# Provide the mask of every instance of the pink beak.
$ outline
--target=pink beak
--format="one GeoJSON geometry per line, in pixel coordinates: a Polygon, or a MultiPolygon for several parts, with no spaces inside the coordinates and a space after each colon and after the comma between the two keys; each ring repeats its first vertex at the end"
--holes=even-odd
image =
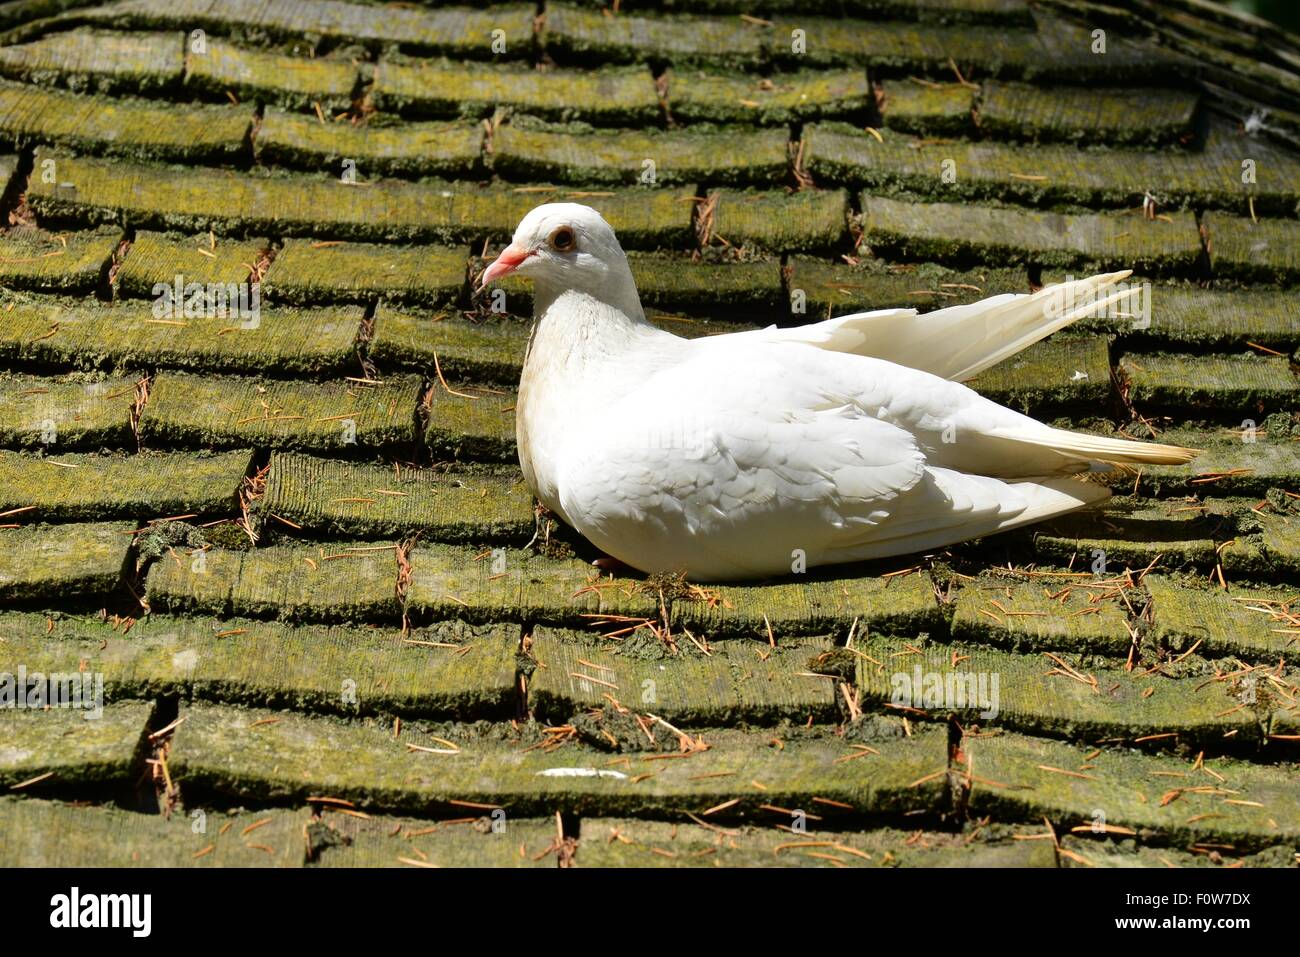
{"type": "Polygon", "coordinates": [[[526,260],[536,253],[512,242],[501,253],[486,269],[481,276],[479,286],[481,288],[496,280],[513,272],[526,260]]]}

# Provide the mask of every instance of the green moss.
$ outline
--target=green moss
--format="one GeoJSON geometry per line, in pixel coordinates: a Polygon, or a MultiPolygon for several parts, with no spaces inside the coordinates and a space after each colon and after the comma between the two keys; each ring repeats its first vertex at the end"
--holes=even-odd
{"type": "Polygon", "coordinates": [[[253,547],[253,543],[248,536],[247,530],[242,521],[232,519],[227,521],[218,523],[204,529],[200,537],[202,541],[218,548],[238,550],[247,550],[253,547]]]}
{"type": "Polygon", "coordinates": [[[155,299],[159,294],[154,290],[157,284],[173,287],[179,275],[183,284],[200,283],[241,284],[249,281],[255,265],[269,244],[265,240],[235,241],[224,239],[218,240],[210,233],[187,237],[144,230],[138,230],[114,278],[122,296],[155,299]]]}
{"type": "Polygon", "coordinates": [[[29,42],[0,48],[0,74],[29,83],[64,85],[74,90],[116,94],[124,92],[155,93],[173,88],[180,84],[184,66],[184,32],[137,34],[78,29],[48,35],[29,42]]]}
{"type": "Polygon", "coordinates": [[[607,754],[572,744],[550,752],[462,735],[456,754],[429,753],[407,747],[450,750],[408,723],[396,738],[389,726],[195,704],[177,732],[171,754],[172,768],[188,794],[214,791],[261,798],[289,799],[321,794],[342,797],[366,807],[424,810],[435,802],[463,801],[501,804],[509,818],[566,811],[642,815],[701,811],[740,797],[719,820],[756,815],[765,821],[789,821],[791,815],[760,810],[759,804],[817,812],[813,797],[850,804],[860,813],[883,814],[933,810],[942,799],[947,783],[937,779],[915,782],[946,766],[946,736],[938,732],[880,741],[872,773],[864,773],[857,762],[835,762],[853,751],[837,740],[791,740],[779,749],[771,745],[771,731],[752,735],[725,729],[701,733],[711,748],[684,760],[631,762],[604,776],[544,774],[559,768],[599,768],[609,762],[607,754]]]}
{"type": "MultiPolygon", "coordinates": [[[[1260,723],[1268,709],[1238,708],[1240,700],[1230,682],[1204,682],[1203,672],[1168,666],[1159,681],[1137,670],[1126,670],[1123,656],[1103,660],[1062,650],[1055,655],[1090,683],[1069,676],[1061,666],[1043,653],[1017,654],[974,646],[926,644],[918,656],[914,640],[872,639],[855,645],[870,658],[859,658],[856,684],[865,702],[882,707],[897,706],[919,710],[924,717],[938,721],[954,715],[964,727],[978,725],[982,731],[996,727],[1069,740],[1129,740],[1176,731],[1179,743],[1192,747],[1221,747],[1227,734],[1237,747],[1258,740],[1260,723]]],[[[998,600],[1010,613],[987,607],[995,615],[1017,614],[1027,603],[998,600]]]]}
{"type": "Polygon", "coordinates": [[[267,547],[241,552],[212,549],[179,555],[178,560],[155,562],[148,575],[147,600],[152,610],[184,614],[233,615],[293,621],[400,623],[400,607],[395,594],[398,572],[394,545],[327,545],[302,543],[267,547]]]}
{"type": "Polygon", "coordinates": [[[1163,576],[1149,576],[1143,580],[1153,602],[1153,636],[1165,647],[1174,652],[1185,652],[1195,644],[1201,657],[1232,657],[1254,662],[1275,663],[1292,642],[1291,627],[1285,616],[1297,599],[1296,589],[1252,589],[1234,588],[1229,594],[1211,586],[1163,576]]]}
{"type": "MultiPolygon", "coordinates": [[[[136,760],[144,744],[143,737],[154,707],[151,702],[123,701],[104,708],[96,718],[93,710],[67,707],[33,710],[5,707],[0,712],[0,787],[9,787],[46,774],[52,777],[24,789],[24,794],[40,794],[43,790],[99,784],[107,782],[125,783],[136,770],[136,760]]],[[[35,669],[29,669],[29,681],[34,675],[35,669]]],[[[78,675],[75,665],[70,672],[78,675]]]]}
{"type": "Polygon", "coordinates": [[[1290,515],[1259,516],[1250,530],[1239,533],[1222,552],[1223,571],[1233,580],[1274,581],[1293,582],[1300,573],[1300,532],[1296,523],[1290,515]]]}
{"type": "Polygon", "coordinates": [[[860,117],[868,112],[873,101],[871,89],[863,70],[804,71],[766,77],[678,68],[668,73],[668,107],[674,119],[680,122],[735,123],[765,125],[784,125],[809,120],[836,117],[860,117]]]}
{"type": "Polygon", "coordinates": [[[258,323],[235,317],[198,317],[155,320],[152,302],[126,302],[113,305],[66,303],[56,299],[34,298],[17,302],[0,327],[0,359],[43,366],[129,368],[175,367],[222,371],[261,371],[272,366],[278,373],[314,377],[353,373],[358,368],[354,347],[361,325],[362,309],[340,308],[305,311],[284,308],[262,310],[258,323]]]}
{"type": "Polygon", "coordinates": [[[1040,87],[1015,83],[991,82],[981,85],[978,122],[983,132],[1000,138],[1068,141],[1086,145],[1105,143],[1129,143],[1151,146],[1171,145],[1189,133],[1198,102],[1197,94],[1188,90],[1169,88],[1103,88],[1075,86],[1040,87]]]}
{"type": "Polygon", "coordinates": [[[1246,352],[1236,356],[1129,354],[1121,358],[1118,371],[1128,384],[1128,399],[1140,408],[1209,409],[1224,413],[1261,416],[1259,410],[1294,407],[1299,388],[1286,358],[1246,352]]]}
{"type": "Polygon", "coordinates": [[[788,260],[789,277],[788,284],[793,302],[796,290],[803,292],[803,314],[811,321],[862,311],[886,308],[914,308],[925,310],[964,304],[1002,293],[1029,293],[1028,274],[1022,269],[987,269],[959,272],[933,264],[908,265],[894,264],[888,267],[872,259],[853,265],[797,255],[788,260]]]}
{"type": "MultiPolygon", "coordinates": [[[[193,231],[213,228],[240,233],[324,236],[342,239],[465,242],[510,236],[518,222],[542,197],[534,191],[521,193],[499,186],[387,180],[349,185],[336,175],[180,169],[54,156],[59,175],[55,184],[33,179],[28,196],[33,207],[50,221],[113,222],[128,220],[140,227],[193,231]]],[[[684,244],[690,234],[694,196],[691,190],[629,189],[598,195],[557,188],[546,200],[582,200],[604,214],[629,249],[684,244]]]]}
{"type": "Polygon", "coordinates": [[[805,190],[793,193],[721,190],[717,192],[710,235],[717,241],[724,240],[732,246],[776,252],[808,252],[832,249],[841,243],[847,233],[848,196],[842,191],[805,190]]]}
{"type": "MultiPolygon", "coordinates": [[[[855,14],[870,15],[879,20],[893,19],[931,23],[984,23],[1010,25],[1032,25],[1033,21],[1025,0],[851,0],[846,4],[836,0],[765,0],[757,6],[744,0],[668,0],[659,4],[648,0],[627,0],[619,6],[621,11],[637,13],[644,11],[662,9],[667,12],[694,11],[721,14],[772,13],[779,12],[840,13],[842,8],[855,14]]],[[[582,0],[587,6],[601,6],[600,0],[582,0]]]]}
{"type": "Polygon", "coordinates": [[[486,118],[500,106],[555,120],[584,120],[605,125],[638,126],[656,122],[661,114],[652,75],[645,67],[622,68],[601,67],[589,70],[550,69],[542,72],[523,65],[503,64],[477,64],[469,61],[429,60],[409,61],[389,55],[378,63],[371,95],[380,110],[486,118]]]}
{"type": "MultiPolygon", "coordinates": [[[[658,660],[627,653],[626,641],[603,639],[596,634],[558,631],[540,626],[532,631],[532,654],[538,665],[529,684],[529,701],[537,716],[561,723],[582,710],[610,706],[607,693],[626,706],[649,711],[680,725],[764,724],[787,719],[794,721],[832,721],[838,716],[836,681],[809,673],[808,657],[831,649],[824,638],[784,642],[774,650],[764,642],[733,640],[710,643],[708,656],[696,652],[686,639],[677,638],[681,651],[658,660]]],[[[639,747],[646,740],[633,728],[639,747]]]]}
{"type": "Polygon", "coordinates": [[[493,57],[492,29],[504,29],[507,42],[505,52],[494,54],[512,58],[526,57],[530,52],[534,6],[508,3],[489,10],[461,7],[434,9],[419,7],[385,7],[355,3],[341,3],[324,10],[287,3],[267,3],[262,0],[225,0],[218,9],[203,0],[136,0],[128,5],[112,5],[76,12],[79,20],[108,23],[119,29],[176,27],[188,30],[199,27],[215,34],[230,34],[253,43],[302,39],[360,43],[374,49],[400,44],[404,48],[482,58],[493,57]]]}
{"type": "MultiPolygon", "coordinates": [[[[1019,583],[990,575],[968,584],[957,593],[951,631],[954,641],[990,645],[1024,653],[1051,651],[1107,654],[1113,658],[1126,656],[1132,642],[1127,626],[1127,609],[1113,599],[1101,600],[1111,589],[1090,587],[1079,578],[1041,578],[1019,583]]],[[[911,666],[907,659],[899,659],[900,664],[911,666]]]]}
{"type": "Polygon", "coordinates": [[[529,333],[528,325],[508,320],[479,322],[460,318],[426,318],[381,308],[377,313],[374,334],[369,347],[370,356],[382,372],[398,369],[417,370],[432,378],[436,377],[434,358],[449,382],[461,377],[512,385],[517,385],[529,333]]]}
{"type": "Polygon", "coordinates": [[[209,37],[204,52],[187,51],[185,84],[188,88],[224,98],[231,92],[240,100],[268,101],[289,109],[310,109],[316,104],[329,113],[348,109],[359,80],[358,64],[341,58],[308,58],[239,47],[221,39],[209,37]]]}
{"type": "MultiPolygon", "coordinates": [[[[1202,868],[1215,868],[1224,862],[1207,854],[1182,851],[1161,846],[1149,847],[1140,846],[1134,839],[1090,834],[1086,836],[1061,835],[1061,849],[1071,853],[1061,855],[1060,866],[1067,868],[1153,868],[1157,867],[1202,868]]],[[[1282,845],[1266,848],[1257,854],[1232,856],[1232,867],[1239,861],[1246,867],[1274,867],[1289,866],[1294,859],[1294,852],[1282,845]]]]}
{"type": "Polygon", "coordinates": [[[850,648],[834,646],[829,647],[810,656],[807,661],[806,667],[813,673],[831,676],[850,683],[854,680],[857,659],[850,648]]]}
{"type": "Polygon", "coordinates": [[[525,182],[540,180],[593,184],[635,184],[648,181],[665,185],[682,185],[699,181],[734,184],[776,184],[786,177],[789,169],[788,136],[784,131],[641,132],[617,131],[578,134],[538,131],[510,125],[499,128],[493,138],[493,168],[499,175],[525,182]]]}
{"type": "Polygon", "coordinates": [[[763,60],[763,44],[768,28],[761,24],[738,19],[684,16],[664,17],[625,15],[610,17],[597,10],[584,9],[568,4],[554,3],[547,6],[544,39],[547,51],[556,57],[585,61],[649,62],[669,59],[675,64],[698,62],[724,62],[730,66],[756,65],[763,60]]]}
{"type": "Polygon", "coordinates": [[[132,443],[131,414],[135,397],[135,381],[127,378],[88,380],[81,377],[40,378],[29,376],[0,376],[0,446],[30,450],[58,451],[86,449],[107,446],[121,447],[132,443]]]}
{"type": "Polygon", "coordinates": [[[504,620],[587,627],[596,613],[656,617],[659,603],[651,596],[641,592],[634,580],[618,579],[597,583],[596,570],[579,560],[550,559],[516,548],[492,550],[420,543],[410,554],[412,570],[407,596],[407,612],[415,621],[457,618],[473,622],[504,620]]]}
{"type": "Polygon", "coordinates": [[[673,624],[706,635],[739,635],[768,641],[768,625],[777,639],[792,635],[815,635],[848,629],[856,618],[860,628],[891,633],[911,633],[938,628],[942,622],[928,575],[914,574],[886,578],[829,574],[810,577],[796,576],[782,583],[770,584],[708,586],[699,600],[673,602],[673,624]]]}
{"type": "MultiPolygon", "coordinates": [[[[1120,334],[1124,341],[1147,351],[1157,348],[1211,350],[1223,352],[1247,348],[1248,341],[1277,350],[1291,351],[1300,345],[1300,316],[1294,311],[1294,293],[1268,289],[1212,290],[1189,285],[1154,284],[1145,304],[1149,305],[1151,322],[1142,329],[1133,319],[1105,320],[1084,320],[1080,326],[1106,329],[1120,334]]],[[[1043,275],[1043,282],[1054,282],[1064,277],[1043,275]]]]}
{"type": "Polygon", "coordinates": [[[440,460],[491,460],[512,462],[516,461],[514,408],[517,397],[512,393],[484,387],[446,387],[440,382],[432,386],[428,408],[428,425],[425,435],[426,444],[440,460]]]}
{"type": "Polygon", "coordinates": [[[304,855],[303,831],[312,819],[307,810],[265,810],[221,813],[195,808],[186,813],[177,811],[170,816],[124,810],[110,806],[29,799],[0,798],[0,865],[8,867],[301,867],[304,855]]]}
{"type": "MultiPolygon", "coordinates": [[[[678,256],[633,253],[629,255],[629,263],[643,306],[715,317],[720,313],[754,313],[766,323],[788,312],[783,303],[780,261],[773,258],[720,263],[696,262],[678,256]]],[[[732,331],[724,324],[719,324],[719,331],[732,331]]],[[[688,331],[669,328],[679,334],[689,335],[688,331]]]]}
{"type": "Polygon", "coordinates": [[[876,253],[949,263],[985,262],[1002,266],[1026,262],[1063,268],[1076,266],[1128,268],[1147,274],[1190,273],[1195,268],[1202,251],[1194,217],[1184,213],[1173,213],[1168,222],[1118,214],[1073,214],[950,203],[909,203],[864,193],[863,208],[864,242],[876,253]]]}
{"type": "Polygon", "coordinates": [[[890,133],[880,139],[838,124],[815,124],[805,131],[805,163],[818,182],[871,186],[875,192],[933,199],[994,199],[1031,205],[1109,206],[1128,209],[1141,205],[1148,192],[1157,196],[1160,208],[1212,207],[1241,209],[1251,195],[1260,211],[1292,213],[1299,198],[1300,161],[1286,155],[1268,160],[1256,183],[1244,187],[1238,150],[1156,151],[1123,148],[1080,150],[1072,146],[1011,144],[991,141],[921,139],[890,133]]]}
{"type": "Polygon", "coordinates": [[[882,20],[868,22],[817,17],[783,15],[776,18],[770,34],[770,56],[779,64],[800,67],[841,65],[874,68],[882,71],[914,73],[942,73],[951,78],[950,57],[969,75],[1019,75],[1029,71],[1038,52],[1033,33],[1019,28],[976,25],[950,26],[882,20]],[[802,48],[796,48],[792,30],[803,30],[802,48]]]}
{"type": "MultiPolygon", "coordinates": [[[[87,673],[102,674],[106,700],[167,696],[346,715],[396,715],[468,720],[511,717],[515,708],[515,654],[519,639],[517,626],[491,625],[474,628],[456,623],[402,635],[396,628],[302,625],[237,618],[151,616],[134,624],[126,635],[113,622],[65,617],[49,620],[44,614],[0,613],[0,632],[9,650],[33,672],[76,673],[82,665],[87,673]]],[[[174,565],[174,558],[164,553],[159,562],[174,565]]]]}
{"type": "MultiPolygon", "coordinates": [[[[754,330],[755,326],[749,322],[742,321],[739,314],[735,321],[715,320],[676,313],[664,313],[649,309],[646,318],[655,326],[683,338],[692,339],[754,330]]],[[[786,311],[778,305],[770,309],[756,310],[753,320],[767,324],[784,317],[786,311]]],[[[729,283],[719,282],[719,287],[726,292],[729,283]]],[[[751,261],[756,266],[765,265],[762,260],[751,261]]],[[[697,309],[704,311],[706,306],[702,303],[697,309]]],[[[713,314],[728,313],[715,309],[713,314]]],[[[682,282],[675,292],[687,285],[682,282]]]]}
{"type": "Polygon", "coordinates": [[[0,529],[0,600],[9,603],[45,604],[55,594],[79,606],[92,605],[106,597],[117,585],[126,560],[134,523],[91,523],[60,525],[27,525],[0,529]]]}
{"type": "Polygon", "coordinates": [[[518,472],[461,473],[354,464],[293,454],[274,454],[265,493],[257,503],[259,513],[272,513],[295,522],[307,533],[326,536],[399,537],[418,532],[427,540],[464,543],[507,542],[522,544],[531,536],[534,526],[532,497],[518,472]]]}
{"type": "MultiPolygon", "coordinates": [[[[1201,220],[1206,233],[1211,263],[1215,274],[1259,282],[1294,282],[1300,275],[1300,225],[1291,220],[1267,219],[1255,221],[1245,216],[1233,216],[1225,213],[1207,212],[1201,220]]],[[[1297,171],[1285,166],[1281,173],[1288,176],[1293,210],[1297,171]]],[[[1240,162],[1238,158],[1236,174],[1240,177],[1240,162]]]]}
{"type": "Polygon", "coordinates": [[[835,867],[946,867],[963,868],[1056,867],[1055,855],[1049,841],[1012,839],[1010,833],[992,839],[984,833],[976,835],[883,828],[867,831],[809,828],[808,843],[772,827],[745,826],[729,828],[722,840],[713,828],[692,823],[591,817],[582,820],[582,839],[576,861],[577,867],[710,867],[835,867]]]}
{"type": "Polygon", "coordinates": [[[880,101],[880,111],[885,126],[891,130],[930,136],[966,133],[972,130],[972,111],[975,95],[970,88],[959,83],[938,83],[911,78],[883,83],[880,101]]]}
{"type": "Polygon", "coordinates": [[[260,161],[266,164],[341,172],[350,161],[358,178],[366,181],[378,175],[467,177],[479,171],[484,134],[483,125],[469,122],[408,123],[388,126],[373,123],[355,127],[345,118],[325,124],[315,117],[268,108],[253,143],[260,161]]]}
{"type": "Polygon", "coordinates": [[[211,514],[232,511],[237,505],[237,493],[251,457],[248,450],[214,455],[187,453],[170,454],[104,455],[60,454],[47,458],[14,452],[0,452],[0,513],[22,508],[23,521],[73,521],[152,518],[185,513],[211,514]]]}
{"type": "Polygon", "coordinates": [[[366,819],[340,813],[325,813],[324,822],[341,839],[321,854],[319,867],[343,867],[493,867],[555,868],[555,858],[548,852],[558,836],[554,817],[519,819],[504,817],[488,808],[467,810],[452,807],[447,810],[455,816],[449,821],[383,817],[366,819]]]}
{"type": "Polygon", "coordinates": [[[968,804],[973,814],[994,814],[1003,819],[1039,820],[1045,815],[1055,821],[1058,832],[1079,825],[1091,826],[1095,822],[1139,830],[1139,840],[1158,834],[1163,841],[1220,841],[1247,848],[1295,839],[1300,832],[1300,808],[1294,799],[1294,774],[1289,768],[1261,766],[1223,759],[1204,762],[1225,780],[1194,769],[1193,762],[1112,749],[1085,760],[1091,749],[1012,733],[972,739],[965,746],[977,775],[998,786],[975,784],[968,804]],[[1073,775],[1052,772],[1051,767],[1075,772],[1084,763],[1088,769],[1073,775]]]}
{"type": "Polygon", "coordinates": [[[404,247],[355,243],[327,243],[289,239],[279,250],[262,283],[263,293],[271,300],[308,304],[368,301],[381,295],[386,302],[435,307],[457,300],[465,287],[468,252],[464,247],[404,247]]]}
{"type": "Polygon", "coordinates": [[[431,866],[555,867],[555,859],[545,852],[556,837],[555,819],[494,819],[486,808],[477,820],[452,806],[450,821],[390,816],[358,817],[327,805],[296,809],[216,810],[193,807],[168,816],[123,810],[115,807],[7,797],[0,799],[0,867],[165,867],[174,868],[245,867],[396,867],[431,866]]]}
{"type": "Polygon", "coordinates": [[[536,205],[543,202],[578,202],[596,209],[616,231],[621,245],[626,249],[680,248],[690,244],[693,238],[692,227],[696,197],[694,188],[631,188],[597,192],[558,188],[550,192],[538,192],[529,187],[519,191],[512,191],[512,222],[506,233],[512,235],[516,224],[536,205]]]}
{"type": "Polygon", "coordinates": [[[1135,31],[1133,40],[1120,30],[1108,30],[1106,52],[1103,56],[1093,52],[1093,26],[1085,20],[1035,9],[1034,19],[1037,29],[1035,41],[1025,46],[1021,58],[1023,69],[1005,71],[1007,75],[1016,75],[1040,83],[1080,84],[1087,83],[1104,86],[1129,83],[1133,86],[1149,86],[1169,83],[1170,76],[1181,76],[1186,67],[1184,59],[1164,46],[1142,38],[1146,31],[1135,31]]]}
{"type": "Polygon", "coordinates": [[[88,231],[56,236],[41,230],[13,229],[0,239],[0,283],[11,289],[26,289],[69,294],[83,294],[91,292],[98,282],[101,270],[110,257],[120,235],[115,231],[88,231]]]}
{"type": "MultiPolygon", "coordinates": [[[[147,530],[138,531],[134,536],[136,565],[138,569],[166,555],[171,556],[178,548],[195,549],[201,548],[209,543],[207,536],[208,529],[202,529],[184,519],[170,519],[151,522],[147,530]]],[[[212,528],[227,527],[235,523],[229,522],[212,528]]]]}
{"type": "Polygon", "coordinates": [[[1098,335],[1087,339],[1054,337],[1031,346],[1018,354],[992,367],[966,383],[984,396],[1025,413],[1043,417],[1045,410],[1103,406],[1112,396],[1108,338],[1098,335]]]}
{"type": "MultiPolygon", "coordinates": [[[[1238,496],[1266,496],[1270,489],[1300,487],[1300,449],[1290,436],[1260,420],[1254,434],[1236,428],[1173,428],[1161,430],[1159,442],[1200,450],[1204,453],[1187,466],[1144,466],[1138,489],[1144,494],[1155,496],[1212,493],[1238,496]]],[[[1126,480],[1127,487],[1132,488],[1132,480],[1126,480]]]]}
{"type": "Polygon", "coordinates": [[[397,377],[379,385],[344,382],[313,383],[199,376],[164,372],[155,379],[140,424],[142,439],[149,445],[228,447],[256,446],[356,454],[383,449],[410,449],[415,443],[415,417],[421,385],[415,377],[397,377]]]}
{"type": "Polygon", "coordinates": [[[1139,500],[1131,502],[1111,502],[1101,511],[1090,510],[1070,514],[1035,527],[1034,551],[1041,558],[1080,570],[1091,567],[1104,551],[1108,573],[1120,572],[1125,566],[1140,571],[1157,558],[1159,569],[1174,569],[1186,565],[1212,568],[1215,563],[1215,541],[1227,533],[1222,516],[1213,510],[1203,511],[1194,509],[1177,511],[1181,503],[1139,500]]]}
{"type": "Polygon", "coordinates": [[[21,145],[35,141],[98,155],[113,154],[139,159],[180,160],[199,163],[232,162],[246,154],[246,135],[254,120],[251,107],[158,105],[146,100],[108,98],[45,90],[38,87],[0,82],[0,140],[21,145]]]}

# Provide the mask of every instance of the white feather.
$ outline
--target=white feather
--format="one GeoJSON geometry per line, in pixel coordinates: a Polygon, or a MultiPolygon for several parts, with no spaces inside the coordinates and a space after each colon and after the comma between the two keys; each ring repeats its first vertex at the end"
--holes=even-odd
{"type": "Polygon", "coordinates": [[[968,380],[1073,322],[1101,311],[1131,296],[1134,290],[1122,290],[1105,297],[1097,294],[1131,275],[1128,270],[1046,287],[1033,294],[1003,294],[969,304],[953,306],[920,315],[913,309],[894,309],[852,314],[805,326],[783,329],[769,328],[748,333],[775,342],[801,342],[829,350],[879,358],[957,381],[968,380]]]}

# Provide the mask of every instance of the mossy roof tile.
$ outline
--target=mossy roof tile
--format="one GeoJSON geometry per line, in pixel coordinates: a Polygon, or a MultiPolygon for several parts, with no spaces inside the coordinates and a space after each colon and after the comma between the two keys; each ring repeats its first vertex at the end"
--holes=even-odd
{"type": "MultiPolygon", "coordinates": [[[[155,709],[152,701],[125,701],[104,707],[96,717],[94,707],[0,708],[0,785],[11,791],[15,785],[31,782],[26,794],[41,794],[41,789],[91,787],[109,782],[120,784],[127,780],[143,747],[147,723],[155,709]]],[[[90,702],[95,695],[92,688],[83,699],[80,689],[82,673],[75,668],[60,677],[75,679],[71,687],[72,700],[90,702]]]]}
{"type": "Polygon", "coordinates": [[[919,730],[911,736],[879,741],[879,770],[871,776],[835,759],[854,752],[842,742],[827,740],[791,741],[780,750],[759,745],[755,735],[726,729],[706,734],[710,747],[686,760],[634,762],[654,774],[633,782],[634,773],[613,769],[605,775],[555,773],[560,768],[588,767],[608,753],[574,745],[552,752],[463,737],[450,749],[407,725],[397,737],[388,726],[202,704],[187,707],[172,750],[173,767],[195,793],[213,792],[283,800],[324,793],[349,799],[362,807],[427,810],[431,803],[478,802],[503,806],[508,816],[569,811],[645,815],[691,810],[696,813],[737,797],[733,775],[742,781],[759,780],[763,789],[750,788],[724,818],[756,814],[768,820],[789,820],[791,815],[763,811],[758,805],[795,808],[815,797],[846,804],[861,813],[884,815],[931,809],[941,800],[946,785],[934,779],[913,783],[946,767],[946,735],[919,730]]]}
{"type": "Polygon", "coordinates": [[[1144,19],[1070,0],[1045,7],[1016,0],[688,0],[444,6],[321,0],[119,0],[18,22],[31,5],[0,13],[0,179],[10,220],[0,252],[0,648],[46,670],[104,674],[108,713],[138,708],[110,755],[42,720],[29,737],[57,768],[0,749],[0,787],[39,777],[0,802],[0,859],[5,863],[256,865],[555,864],[557,810],[582,833],[569,863],[1117,865],[1204,862],[1177,848],[1198,840],[1249,866],[1290,863],[1298,806],[1286,777],[1300,731],[1295,672],[1284,664],[1300,565],[1294,375],[1300,73],[1280,53],[1281,33],[1159,1],[1144,19]],[[934,555],[697,590],[598,571],[590,548],[537,512],[516,465],[514,407],[534,299],[528,280],[509,280],[491,297],[469,287],[530,207],[552,199],[596,205],[617,230],[652,323],[690,337],[883,308],[933,309],[1036,288],[1088,269],[1135,269],[1144,293],[1124,310],[1091,317],[975,378],[976,390],[1056,424],[1205,449],[1194,465],[1092,475],[1116,494],[1106,506],[934,555]],[[249,808],[196,835],[189,821],[108,807],[148,770],[141,735],[170,719],[172,698],[183,699],[166,766],[186,808],[220,802],[249,808]],[[894,678],[999,676],[996,716],[954,700],[902,702],[894,678]],[[793,808],[835,836],[833,847],[793,847],[769,825],[795,826],[793,808]],[[364,804],[366,817],[294,805],[325,793],[364,804]],[[943,835],[956,813],[991,818],[979,835],[943,835]],[[1088,840],[1099,807],[1126,842],[1088,840]],[[1062,840],[1038,842],[1044,816],[1062,840]]]}
{"type": "Polygon", "coordinates": [[[0,140],[21,144],[39,142],[81,151],[167,161],[174,160],[218,164],[242,159],[247,153],[246,135],[255,120],[252,108],[247,106],[162,105],[150,100],[89,96],[0,81],[0,140]]]}
{"type": "Polygon", "coordinates": [[[137,34],[90,30],[71,30],[0,48],[0,74],[32,83],[62,85],[73,89],[112,93],[130,92],[153,93],[175,87],[181,80],[184,67],[184,34],[180,32],[160,34],[137,34]]]}
{"type": "Polygon", "coordinates": [[[0,239],[0,283],[10,289],[25,289],[66,294],[86,294],[92,292],[99,282],[103,268],[110,258],[121,235],[115,230],[88,231],[57,235],[36,229],[11,230],[0,239]]]}
{"type": "Polygon", "coordinates": [[[913,259],[960,263],[972,261],[994,264],[1025,263],[1059,267],[1133,268],[1149,274],[1187,274],[1193,271],[1203,251],[1194,216],[1188,213],[1174,213],[1159,221],[1107,213],[1061,213],[1019,208],[966,205],[948,202],[932,203],[906,202],[868,193],[862,196],[864,241],[876,253],[913,259]]]}
{"type": "Polygon", "coordinates": [[[138,455],[103,455],[68,453],[43,457],[22,453],[0,451],[0,512],[20,511],[24,521],[82,521],[100,519],[153,519],[185,513],[223,513],[237,508],[237,493],[252,456],[245,450],[214,455],[186,453],[138,455]]]}
{"type": "Polygon", "coordinates": [[[584,120],[603,125],[635,126],[657,121],[661,110],[651,71],[643,67],[603,67],[592,70],[556,68],[543,71],[508,63],[477,64],[471,61],[419,60],[386,57],[377,64],[370,94],[378,109],[395,112],[486,117],[499,107],[514,108],[526,113],[559,121],[584,120]]]}
{"type": "Polygon", "coordinates": [[[85,379],[77,376],[42,377],[22,375],[0,377],[0,447],[50,452],[111,447],[123,448],[134,441],[131,422],[137,395],[137,380],[127,377],[85,379]]]}
{"type": "Polygon", "coordinates": [[[185,63],[185,83],[187,88],[225,99],[229,94],[240,100],[266,100],[291,109],[311,109],[315,103],[328,113],[348,109],[361,76],[359,66],[350,60],[324,57],[310,58],[241,47],[219,38],[208,38],[202,52],[188,47],[185,63]]]}

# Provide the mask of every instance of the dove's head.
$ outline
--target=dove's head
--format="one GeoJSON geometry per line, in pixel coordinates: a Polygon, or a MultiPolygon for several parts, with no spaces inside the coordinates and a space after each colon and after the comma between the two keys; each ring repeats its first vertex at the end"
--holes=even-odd
{"type": "Polygon", "coordinates": [[[630,316],[641,316],[641,310],[627,259],[612,228],[596,210],[577,203],[549,203],[534,208],[521,221],[510,243],[482,274],[480,287],[513,273],[532,278],[536,284],[538,300],[552,299],[569,289],[584,293],[622,310],[630,316]]]}

